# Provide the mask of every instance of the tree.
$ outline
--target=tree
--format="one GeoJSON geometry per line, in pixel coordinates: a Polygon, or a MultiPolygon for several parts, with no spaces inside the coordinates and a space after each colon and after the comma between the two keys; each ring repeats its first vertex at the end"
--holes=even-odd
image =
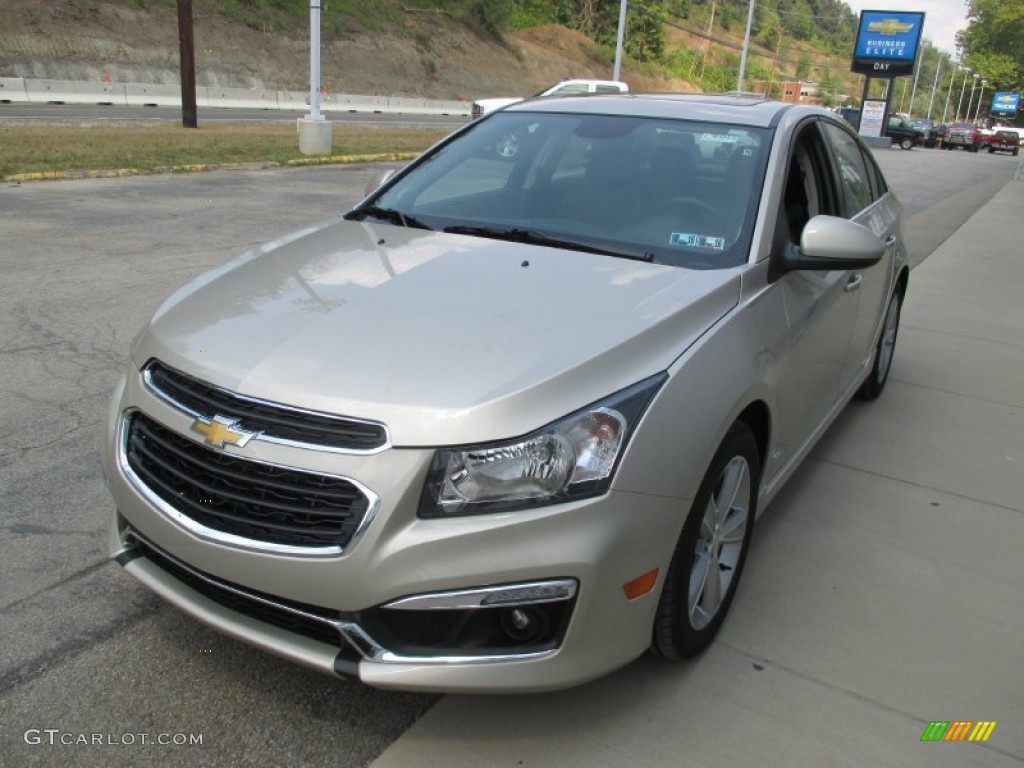
{"type": "Polygon", "coordinates": [[[797,80],[803,80],[807,78],[811,70],[811,56],[806,52],[802,52],[798,59],[795,72],[797,80]]]}
{"type": "Polygon", "coordinates": [[[964,52],[963,61],[988,80],[991,86],[1000,89],[1017,89],[1021,87],[1024,70],[1024,5],[1015,0],[971,0],[968,12],[968,27],[957,35],[964,52]]]}

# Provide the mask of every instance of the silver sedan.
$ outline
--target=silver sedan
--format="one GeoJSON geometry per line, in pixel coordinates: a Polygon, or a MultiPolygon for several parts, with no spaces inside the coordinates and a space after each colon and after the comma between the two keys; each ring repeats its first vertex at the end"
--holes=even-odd
{"type": "Polygon", "coordinates": [[[277,240],[201,277],[170,298],[138,337],[108,418],[103,465],[113,500],[110,550],[124,569],[186,613],[246,642],[314,668],[386,688],[449,691],[542,690],[580,684],[650,651],[671,661],[696,655],[714,639],[736,592],[757,518],[851,397],[878,397],[888,376],[909,272],[900,231],[901,210],[869,151],[842,120],[815,108],[727,97],[651,95],[527,101],[476,121],[370,189],[366,200],[345,215],[277,240]]]}

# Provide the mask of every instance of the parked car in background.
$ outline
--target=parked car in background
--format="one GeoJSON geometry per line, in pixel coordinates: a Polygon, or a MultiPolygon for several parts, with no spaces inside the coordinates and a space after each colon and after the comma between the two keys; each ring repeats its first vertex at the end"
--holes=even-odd
{"type": "MultiPolygon", "coordinates": [[[[625,82],[616,81],[581,79],[566,79],[535,94],[532,98],[603,93],[622,93],[630,91],[628,86],[625,82]]],[[[499,97],[475,100],[471,108],[471,116],[475,119],[503,107],[523,101],[525,97],[499,97]]]]}
{"type": "Polygon", "coordinates": [[[926,118],[913,119],[908,121],[909,125],[919,134],[919,144],[929,148],[935,147],[937,140],[939,126],[933,120],[926,118]]]}
{"type": "Polygon", "coordinates": [[[901,117],[891,115],[888,119],[886,129],[883,134],[890,138],[904,150],[909,150],[921,142],[922,138],[922,134],[901,117]]]}
{"type": "Polygon", "coordinates": [[[991,154],[997,152],[1007,152],[1015,156],[1019,154],[1020,138],[1016,131],[1004,129],[997,129],[988,144],[988,152],[991,154]]]}
{"type": "Polygon", "coordinates": [[[943,149],[953,149],[960,148],[977,153],[983,144],[983,135],[978,127],[970,123],[957,123],[949,126],[943,139],[942,144],[943,149]]]}
{"type": "Polygon", "coordinates": [[[900,206],[870,151],[846,123],[822,108],[725,96],[655,94],[529,100],[470,122],[397,173],[382,172],[355,209],[221,265],[173,294],[136,338],[108,414],[102,464],[112,499],[109,544],[118,565],[174,606],[226,634],[314,669],[385,688],[469,692],[532,691],[580,685],[651,651],[670,661],[697,655],[713,641],[735,596],[757,519],[852,398],[877,398],[889,375],[909,273],[900,206]]]}
{"type": "Polygon", "coordinates": [[[861,115],[861,109],[850,107],[842,107],[838,109],[837,113],[841,117],[856,130],[859,130],[861,115]]]}

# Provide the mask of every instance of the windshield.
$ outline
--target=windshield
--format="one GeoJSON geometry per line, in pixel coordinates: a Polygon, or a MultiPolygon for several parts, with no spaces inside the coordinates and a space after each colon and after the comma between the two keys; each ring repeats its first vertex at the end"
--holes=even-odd
{"type": "Polygon", "coordinates": [[[569,247],[699,269],[732,267],[747,261],[752,226],[761,190],[768,139],[766,129],[688,121],[614,116],[518,112],[497,114],[476,123],[460,136],[417,162],[390,187],[363,206],[363,212],[398,225],[408,222],[434,229],[556,247],[569,247]]]}

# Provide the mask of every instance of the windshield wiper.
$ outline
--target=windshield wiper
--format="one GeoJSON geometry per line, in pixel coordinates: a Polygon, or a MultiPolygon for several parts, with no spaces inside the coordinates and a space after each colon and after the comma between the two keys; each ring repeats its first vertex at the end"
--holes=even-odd
{"type": "Polygon", "coordinates": [[[409,228],[415,228],[431,230],[432,228],[415,218],[395,209],[381,207],[374,205],[368,205],[354,210],[345,216],[346,219],[361,221],[367,215],[409,228]]]}
{"type": "Polygon", "coordinates": [[[635,253],[606,248],[591,244],[554,237],[537,231],[519,228],[504,228],[477,226],[450,226],[443,229],[446,233],[470,235],[509,241],[564,249],[647,262],[654,262],[654,254],[650,252],[635,253]]]}

